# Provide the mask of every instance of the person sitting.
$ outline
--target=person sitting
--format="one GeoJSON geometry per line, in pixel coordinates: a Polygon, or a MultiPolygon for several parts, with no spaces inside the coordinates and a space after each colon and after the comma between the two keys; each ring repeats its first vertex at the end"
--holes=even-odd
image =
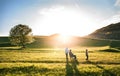
{"type": "Polygon", "coordinates": [[[76,61],[76,55],[73,54],[71,50],[71,48],[69,52],[70,59],[75,59],[76,61]]]}

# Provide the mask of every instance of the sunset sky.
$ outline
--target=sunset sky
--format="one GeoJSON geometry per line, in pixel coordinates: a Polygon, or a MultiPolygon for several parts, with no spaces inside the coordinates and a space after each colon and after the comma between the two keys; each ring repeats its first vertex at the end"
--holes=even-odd
{"type": "Polygon", "coordinates": [[[97,29],[105,26],[109,24],[119,22],[120,20],[120,0],[0,0],[0,36],[5,36],[9,35],[9,32],[11,28],[18,24],[24,24],[29,25],[30,28],[32,28],[33,34],[34,35],[49,35],[53,34],[58,33],[66,35],[83,36],[87,35],[91,33],[97,29]]]}

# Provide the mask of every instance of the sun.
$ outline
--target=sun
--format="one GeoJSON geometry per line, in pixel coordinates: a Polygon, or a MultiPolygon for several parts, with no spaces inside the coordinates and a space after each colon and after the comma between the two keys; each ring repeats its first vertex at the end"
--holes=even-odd
{"type": "Polygon", "coordinates": [[[92,25],[94,24],[92,23],[96,21],[94,20],[87,14],[81,10],[82,11],[72,8],[70,8],[62,6],[58,6],[56,7],[46,8],[39,11],[40,16],[37,17],[34,23],[33,32],[34,34],[41,35],[49,35],[57,33],[60,33],[62,35],[79,36],[84,36],[90,33],[91,33],[91,30],[92,32],[94,28],[90,25],[92,25]]]}
{"type": "Polygon", "coordinates": [[[71,40],[71,37],[69,36],[60,34],[57,39],[62,43],[64,44],[68,44],[71,40]]]}

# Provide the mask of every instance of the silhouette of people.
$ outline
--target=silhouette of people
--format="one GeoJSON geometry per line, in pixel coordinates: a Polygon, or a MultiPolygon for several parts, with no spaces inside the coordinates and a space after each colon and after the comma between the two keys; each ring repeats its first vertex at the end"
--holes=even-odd
{"type": "Polygon", "coordinates": [[[86,59],[87,61],[89,57],[88,53],[88,49],[87,48],[85,53],[86,57],[86,59]]]}
{"type": "Polygon", "coordinates": [[[69,50],[68,48],[65,48],[65,53],[67,61],[68,60],[68,56],[69,50]]]}
{"type": "Polygon", "coordinates": [[[73,54],[71,50],[71,48],[69,52],[70,59],[73,58],[76,60],[76,55],[73,54]]]}

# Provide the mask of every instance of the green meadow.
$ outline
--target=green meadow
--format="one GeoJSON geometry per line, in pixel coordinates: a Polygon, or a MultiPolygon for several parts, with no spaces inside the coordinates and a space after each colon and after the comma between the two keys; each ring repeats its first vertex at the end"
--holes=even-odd
{"type": "MultiPolygon", "coordinates": [[[[75,47],[75,44],[72,48],[73,45],[69,48],[73,50],[72,51],[77,57],[77,62],[76,62],[73,60],[68,59],[68,63],[66,60],[65,53],[65,48],[63,47],[57,48],[59,47],[49,47],[49,45],[44,45],[47,43],[43,42],[47,40],[42,40],[36,41],[32,44],[28,45],[25,49],[20,49],[20,47],[12,46],[8,44],[6,44],[10,46],[2,46],[1,44],[0,50],[0,76],[120,76],[120,50],[118,46],[113,48],[109,46],[109,41],[106,41],[106,43],[103,39],[103,45],[101,41],[97,40],[86,40],[84,41],[89,42],[87,45],[89,45],[90,46],[85,46],[85,43],[86,42],[82,42],[80,47],[75,47]],[[89,51],[89,60],[85,60],[85,51],[86,47],[89,51]],[[83,43],[84,43],[83,46],[82,43],[83,43]]],[[[78,45],[80,45],[80,43],[75,43],[78,45]]],[[[2,42],[0,43],[3,44],[2,42]]]]}
{"type": "Polygon", "coordinates": [[[87,62],[85,59],[85,53],[82,47],[81,49],[76,48],[72,49],[74,53],[77,57],[77,59],[79,63],[75,63],[74,61],[68,60],[68,64],[66,61],[65,55],[64,53],[64,49],[45,48],[42,49],[42,48],[18,50],[15,48],[11,48],[11,50],[4,50],[7,48],[0,50],[0,76],[120,76],[120,52],[115,49],[115,51],[115,53],[113,48],[112,50],[114,51],[110,52],[105,50],[106,49],[108,49],[108,47],[94,47],[88,48],[89,50],[89,59],[87,62]],[[98,49],[101,48],[100,50],[98,49]]]}

